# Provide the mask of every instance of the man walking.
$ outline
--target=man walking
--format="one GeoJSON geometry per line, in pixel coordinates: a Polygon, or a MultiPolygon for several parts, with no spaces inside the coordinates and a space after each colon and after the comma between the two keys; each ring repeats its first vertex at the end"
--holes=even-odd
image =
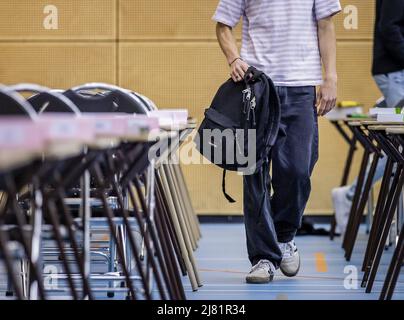
{"type": "Polygon", "coordinates": [[[217,23],[217,38],[231,70],[231,77],[236,82],[242,80],[247,69],[251,65],[266,73],[274,81],[281,103],[281,119],[279,135],[271,153],[272,175],[272,196],[267,188],[268,164],[252,175],[244,175],[244,211],[248,253],[252,268],[245,280],[250,283],[269,283],[273,278],[274,273],[279,267],[286,276],[296,276],[300,267],[300,258],[294,241],[311,189],[310,177],[318,157],[318,132],[317,115],[323,116],[335,106],[337,87],[335,28],[331,17],[342,9],[338,0],[221,0],[213,18],[217,23]],[[239,54],[237,44],[232,31],[242,17],[243,23],[243,34],[241,54],[239,54]],[[320,87],[316,100],[316,85],[320,87]],[[324,66],[324,79],[322,72],[324,66]]]}

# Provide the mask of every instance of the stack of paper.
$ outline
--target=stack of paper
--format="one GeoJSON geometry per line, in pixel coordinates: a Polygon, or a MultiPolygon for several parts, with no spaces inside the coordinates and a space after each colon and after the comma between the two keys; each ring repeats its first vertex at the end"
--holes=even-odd
{"type": "Polygon", "coordinates": [[[359,106],[357,107],[347,107],[341,108],[339,107],[335,108],[329,112],[326,116],[327,119],[332,120],[336,120],[345,118],[351,115],[358,114],[362,114],[363,112],[363,108],[359,106]]]}
{"type": "Polygon", "coordinates": [[[404,120],[404,116],[403,114],[399,114],[391,113],[390,114],[386,113],[381,113],[377,114],[377,121],[380,122],[403,122],[404,120]]]}

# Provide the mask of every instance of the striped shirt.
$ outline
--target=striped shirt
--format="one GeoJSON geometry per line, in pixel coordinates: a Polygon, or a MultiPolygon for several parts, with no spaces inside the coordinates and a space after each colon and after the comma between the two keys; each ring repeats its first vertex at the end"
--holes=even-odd
{"type": "Polygon", "coordinates": [[[250,65],[254,66],[267,74],[277,86],[314,86],[322,84],[322,69],[318,38],[317,21],[333,15],[342,10],[339,0],[221,0],[212,19],[234,28],[243,17],[243,28],[241,57],[250,65]]]}

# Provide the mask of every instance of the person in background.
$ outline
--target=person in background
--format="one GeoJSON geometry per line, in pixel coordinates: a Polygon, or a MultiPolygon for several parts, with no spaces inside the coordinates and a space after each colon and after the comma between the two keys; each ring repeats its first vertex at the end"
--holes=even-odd
{"type": "MultiPolygon", "coordinates": [[[[378,87],[384,96],[387,107],[392,108],[396,107],[404,98],[404,0],[376,0],[376,18],[374,32],[374,38],[373,61],[372,73],[375,81],[378,87]]],[[[352,185],[332,189],[332,196],[335,212],[337,224],[336,233],[344,233],[349,216],[352,201],[356,188],[357,178],[352,185]]],[[[378,164],[373,181],[373,185],[382,178],[387,158],[383,157],[378,164]]]]}
{"type": "Polygon", "coordinates": [[[269,164],[254,174],[244,176],[244,212],[248,254],[252,267],[246,278],[247,283],[267,283],[272,280],[275,272],[279,267],[286,276],[296,276],[300,267],[300,256],[293,238],[301,224],[302,216],[311,191],[310,177],[318,158],[318,129],[317,116],[323,116],[335,107],[337,90],[336,49],[335,29],[332,17],[342,9],[338,0],[221,0],[213,18],[217,23],[217,37],[230,69],[230,74],[235,83],[242,80],[249,66],[253,66],[262,71],[273,80],[281,103],[281,118],[279,135],[271,153],[272,175],[271,185],[273,190],[272,196],[266,190],[265,182],[269,164]],[[242,47],[240,55],[232,30],[243,17],[243,28],[242,47]],[[320,87],[316,98],[316,86],[320,87]],[[324,66],[324,78],[322,71],[324,66]]]}

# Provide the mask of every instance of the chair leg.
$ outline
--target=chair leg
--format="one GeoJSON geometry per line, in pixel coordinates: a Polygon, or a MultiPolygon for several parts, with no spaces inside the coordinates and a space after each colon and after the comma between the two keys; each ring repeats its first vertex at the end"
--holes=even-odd
{"type": "Polygon", "coordinates": [[[161,222],[159,216],[159,211],[156,211],[155,216],[155,224],[157,233],[160,235],[160,240],[163,257],[166,265],[169,283],[169,287],[171,288],[171,300],[177,300],[181,299],[180,296],[179,286],[181,285],[181,282],[178,282],[178,278],[177,278],[174,270],[175,266],[173,263],[173,259],[171,250],[169,249],[170,243],[170,239],[166,237],[166,233],[163,232],[161,222]]]}
{"type": "MultiPolygon", "coordinates": [[[[361,285],[362,287],[366,287],[368,282],[371,270],[373,266],[380,241],[382,234],[383,226],[386,222],[390,206],[392,202],[394,193],[394,185],[397,185],[397,182],[399,174],[397,171],[400,168],[397,166],[393,179],[391,177],[393,170],[393,163],[391,163],[391,167],[386,169],[384,178],[386,183],[384,194],[379,195],[378,201],[378,205],[379,209],[376,213],[376,220],[373,224],[375,229],[370,243],[368,243],[368,252],[367,263],[364,270],[364,273],[361,285]]],[[[384,242],[381,247],[384,248],[384,242]]]]}
{"type": "Polygon", "coordinates": [[[377,246],[375,258],[372,262],[369,274],[369,278],[366,289],[367,294],[371,292],[376,275],[377,271],[386,241],[389,233],[389,229],[391,225],[398,203],[401,191],[404,181],[404,171],[401,165],[397,165],[396,174],[393,180],[392,185],[392,198],[391,202],[387,200],[388,205],[386,218],[380,226],[380,237],[378,237],[379,241],[377,246]]]}
{"type": "MultiPolygon", "coordinates": [[[[152,252],[150,245],[151,242],[154,244],[154,248],[157,259],[159,263],[164,280],[169,285],[169,278],[165,263],[163,259],[162,254],[160,243],[159,243],[154,224],[151,220],[150,213],[146,205],[146,203],[141,191],[138,177],[135,177],[128,188],[132,203],[134,204],[135,214],[138,215],[138,208],[141,208],[147,227],[148,232],[144,232],[144,229],[141,229],[144,239],[144,243],[148,252],[152,252]],[[133,188],[134,190],[135,188],[138,201],[136,199],[133,188]],[[150,233],[151,241],[149,240],[149,235],[150,233]],[[140,205],[136,204],[139,202],[140,205]]],[[[161,284],[160,285],[160,294],[165,301],[165,293],[161,284]]],[[[153,259],[149,261],[153,264],[155,263],[153,259]]],[[[150,258],[153,257],[149,254],[150,258]]],[[[158,280],[159,278],[155,279],[158,280]]]]}
{"type": "MultiPolygon", "coordinates": [[[[164,219],[164,213],[160,201],[157,201],[156,223],[157,228],[159,229],[159,233],[163,235],[164,237],[162,244],[166,247],[165,251],[167,255],[166,259],[168,260],[171,276],[172,274],[172,282],[176,289],[177,299],[185,300],[186,299],[184,290],[179,272],[177,266],[174,248],[173,242],[168,230],[165,226],[164,219]]],[[[158,194],[158,190],[156,190],[157,198],[160,198],[160,194],[158,194]]]]}
{"type": "MultiPolygon", "coordinates": [[[[178,237],[183,258],[185,262],[192,287],[195,292],[201,284],[197,271],[196,264],[193,257],[193,253],[189,239],[186,231],[184,225],[181,220],[181,216],[176,214],[175,206],[169,194],[167,194],[167,198],[170,210],[169,211],[174,224],[175,231],[178,237]]],[[[163,185],[165,190],[169,190],[169,185],[167,181],[167,177],[164,171],[164,165],[160,169],[160,171],[163,185]]]]}
{"type": "Polygon", "coordinates": [[[198,246],[198,241],[200,238],[200,233],[199,224],[197,221],[196,216],[191,203],[190,202],[189,196],[187,192],[187,188],[186,183],[183,176],[180,164],[172,164],[173,171],[177,184],[181,200],[184,206],[184,211],[189,221],[194,238],[196,242],[196,246],[198,246]]]}
{"type": "Polygon", "coordinates": [[[46,204],[48,216],[50,220],[52,227],[53,233],[55,237],[56,243],[60,253],[63,266],[65,270],[67,276],[67,280],[69,285],[73,300],[79,300],[79,296],[72,276],[73,273],[70,267],[65,250],[64,244],[63,243],[63,239],[60,231],[61,229],[59,222],[57,210],[55,203],[50,199],[46,196],[46,204]]]}
{"type": "Polygon", "coordinates": [[[125,254],[123,249],[115,232],[116,226],[113,220],[114,216],[110,207],[107,200],[105,192],[105,188],[104,184],[105,182],[102,178],[101,168],[97,162],[91,169],[96,181],[98,189],[97,194],[98,198],[102,201],[105,216],[106,216],[111,235],[116,245],[118,257],[122,263],[121,262],[122,269],[130,295],[129,294],[129,298],[136,301],[136,294],[134,286],[132,282],[130,274],[125,263],[125,254]]]}
{"type": "Polygon", "coordinates": [[[19,233],[21,238],[21,242],[31,270],[33,278],[30,275],[29,280],[30,285],[35,281],[37,286],[39,295],[41,299],[45,300],[46,298],[45,289],[43,283],[42,271],[40,266],[35,263],[31,258],[32,253],[31,246],[31,242],[24,230],[24,226],[28,224],[26,220],[25,215],[22,211],[17,201],[17,196],[16,189],[13,178],[9,176],[6,178],[9,191],[9,197],[6,205],[10,205],[13,212],[16,218],[19,233]]]}
{"type": "MultiPolygon", "coordinates": [[[[349,149],[345,163],[343,174],[340,186],[345,186],[347,183],[353,160],[356,148],[356,139],[354,135],[349,142],[349,149]]],[[[337,224],[336,222],[335,213],[334,213],[332,217],[330,231],[330,240],[334,240],[335,232],[337,224]]],[[[338,131],[343,129],[337,124],[338,131]]]]}
{"type": "Polygon", "coordinates": [[[374,251],[374,244],[377,239],[376,237],[377,231],[381,222],[380,218],[382,214],[390,185],[391,177],[393,169],[393,161],[389,158],[386,165],[380,189],[373,219],[373,223],[372,223],[368,241],[364,258],[362,266],[362,271],[366,271],[369,266],[371,256],[371,252],[374,251]]]}
{"type": "Polygon", "coordinates": [[[177,169],[177,174],[178,172],[180,182],[183,187],[184,195],[185,201],[186,199],[187,206],[189,210],[192,215],[195,222],[196,232],[197,230],[198,240],[202,237],[202,236],[198,219],[196,214],[192,205],[191,199],[182,168],[179,164],[175,165],[177,169]]]}
{"type": "Polygon", "coordinates": [[[78,269],[82,279],[81,278],[83,289],[83,297],[88,296],[88,300],[93,300],[93,296],[88,279],[85,272],[84,265],[83,255],[80,254],[77,242],[75,236],[75,224],[72,216],[69,209],[65,204],[64,199],[66,196],[63,190],[59,188],[57,191],[58,195],[58,202],[63,213],[65,220],[66,225],[69,235],[69,237],[78,269]]]}
{"type": "Polygon", "coordinates": [[[375,173],[379,158],[377,154],[374,154],[373,160],[370,168],[366,178],[366,182],[364,187],[361,193],[359,204],[354,216],[352,220],[352,237],[351,242],[347,244],[346,259],[350,261],[356,240],[366,204],[368,200],[372,185],[373,179],[375,173]]]}
{"type": "Polygon", "coordinates": [[[157,172],[156,173],[156,188],[158,196],[157,201],[161,208],[163,214],[162,217],[166,226],[171,237],[175,252],[177,257],[177,261],[180,267],[183,276],[187,276],[187,271],[179,243],[178,237],[174,229],[173,222],[171,216],[168,211],[169,211],[169,207],[167,202],[167,198],[165,196],[163,192],[163,188],[161,180],[157,172]]]}
{"type": "MultiPolygon", "coordinates": [[[[91,272],[91,218],[90,193],[90,185],[91,187],[89,170],[85,170],[80,178],[80,192],[81,202],[80,211],[79,215],[81,218],[83,233],[83,261],[84,279],[90,284],[91,272]]],[[[84,299],[89,298],[88,296],[84,299]]]]}
{"type": "MultiPolygon", "coordinates": [[[[140,209],[138,204],[136,198],[133,188],[134,188],[131,182],[128,188],[128,193],[130,197],[131,201],[133,205],[133,210],[138,223],[140,228],[141,235],[143,239],[143,244],[147,253],[148,261],[151,265],[152,271],[156,279],[157,286],[162,300],[166,300],[165,290],[163,286],[160,274],[155,260],[154,259],[155,253],[157,255],[159,264],[161,267],[161,271],[167,283],[167,278],[164,269],[163,263],[159,249],[159,245],[156,238],[152,235],[152,240],[150,239],[151,225],[147,221],[143,222],[140,213],[140,209]],[[154,251],[151,245],[151,240],[155,247],[155,252],[154,251]]],[[[144,218],[149,214],[142,210],[144,218]]],[[[149,268],[148,271],[147,278],[150,279],[149,268]]]]}
{"type": "Polygon", "coordinates": [[[25,300],[21,287],[20,283],[14,269],[13,264],[13,259],[11,254],[8,248],[9,239],[8,241],[7,231],[4,230],[2,222],[0,222],[0,252],[2,253],[4,262],[7,272],[9,280],[17,299],[20,300],[25,300]]]}
{"type": "Polygon", "coordinates": [[[398,242],[392,258],[382,290],[380,296],[379,300],[391,300],[401,269],[402,265],[404,261],[404,225],[401,230],[398,242]]]}
{"type": "MultiPolygon", "coordinates": [[[[370,154],[368,150],[365,150],[362,160],[356,188],[354,196],[348,221],[347,228],[343,241],[342,247],[347,251],[348,247],[353,241],[353,230],[352,225],[357,213],[358,207],[359,202],[362,191],[366,173],[366,169],[369,161],[369,156],[370,154]]],[[[346,259],[347,257],[346,253],[345,255],[346,259]]]]}
{"type": "Polygon", "coordinates": [[[171,165],[163,165],[167,174],[170,191],[173,197],[175,208],[176,206],[176,211],[181,218],[187,231],[192,248],[193,251],[197,250],[196,249],[196,239],[195,239],[185,210],[183,206],[183,202],[181,200],[179,193],[178,187],[175,182],[175,178],[173,174],[171,165]]]}
{"type": "Polygon", "coordinates": [[[146,299],[151,300],[152,298],[150,294],[150,290],[146,276],[142,268],[142,263],[140,258],[140,254],[137,247],[136,242],[131,231],[131,226],[129,220],[129,214],[125,208],[122,192],[120,191],[118,186],[114,180],[112,183],[114,190],[118,197],[118,200],[122,214],[124,224],[127,230],[127,235],[129,242],[129,244],[132,250],[132,255],[135,259],[137,269],[141,278],[142,283],[144,287],[146,299]]]}
{"type": "MultiPolygon", "coordinates": [[[[139,166],[135,163],[144,163],[145,159],[132,159],[129,161],[133,164],[129,165],[125,156],[118,152],[122,160],[118,164],[113,161],[111,156],[107,157],[107,163],[109,167],[110,173],[121,171],[126,173],[120,179],[119,184],[115,180],[112,175],[109,177],[111,184],[115,182],[115,190],[127,189],[130,198],[134,206],[134,210],[135,218],[139,225],[141,234],[144,240],[142,246],[142,253],[143,251],[143,245],[147,252],[148,256],[148,261],[151,265],[153,273],[155,276],[155,280],[159,289],[160,295],[163,300],[166,300],[166,295],[164,289],[156,263],[153,258],[155,254],[151,246],[148,236],[147,226],[151,224],[143,221],[138,210],[130,180],[139,170],[139,166]],[[120,185],[124,186],[121,189],[120,185]],[[119,166],[119,169],[116,167],[119,166]]],[[[146,270],[146,280],[151,280],[149,267],[146,270]]],[[[125,223],[129,223],[125,221],[125,209],[124,211],[123,218],[125,223]]],[[[162,266],[163,277],[164,275],[164,266],[162,266]]],[[[121,197],[121,207],[123,202],[123,197],[121,197]]],[[[147,287],[151,288],[152,284],[151,282],[147,287]]],[[[116,193],[122,195],[121,190],[116,193]]],[[[129,214],[126,210],[127,218],[129,214]]],[[[140,258],[139,254],[135,255],[140,258]]],[[[138,154],[141,150],[137,150],[138,154]]],[[[150,290],[147,289],[149,295],[150,290]]],[[[158,249],[158,243],[156,247],[158,249]]],[[[140,259],[138,264],[140,265],[140,259]]]]}

